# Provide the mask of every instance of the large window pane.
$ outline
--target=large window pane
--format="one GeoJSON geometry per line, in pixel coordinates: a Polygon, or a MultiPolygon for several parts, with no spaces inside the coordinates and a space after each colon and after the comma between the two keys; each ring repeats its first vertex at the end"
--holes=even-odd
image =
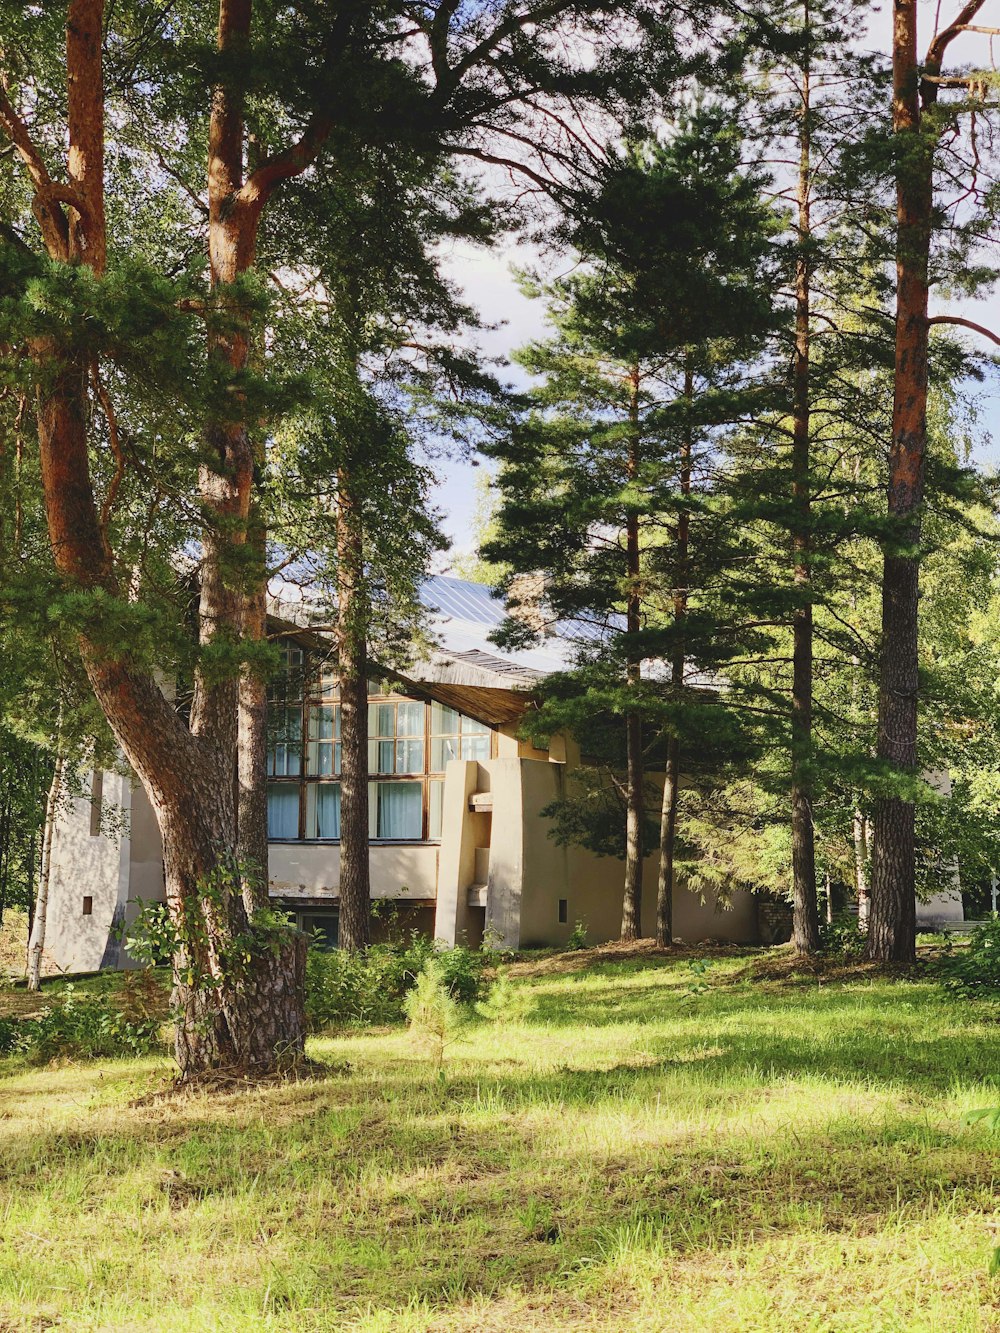
{"type": "Polygon", "coordinates": [[[302,717],[300,708],[273,708],[269,709],[269,773],[273,776],[297,776],[301,770],[302,717]]]}
{"type": "Polygon", "coordinates": [[[341,789],[339,784],[309,784],[307,790],[307,836],[311,838],[338,840],[341,835],[340,817],[341,803],[341,789]]]}
{"type": "Polygon", "coordinates": [[[268,689],[268,698],[280,703],[296,701],[302,699],[302,692],[304,669],[304,653],[300,647],[292,643],[285,643],[280,646],[281,661],[278,671],[269,684],[268,689]]]}
{"type": "Polygon", "coordinates": [[[299,784],[269,784],[267,789],[268,837],[273,840],[296,840],[299,836],[299,784]]]}
{"type": "Polygon", "coordinates": [[[396,742],[396,772],[402,774],[422,773],[424,766],[424,744],[423,739],[404,739],[396,742]]]}
{"type": "Polygon", "coordinates": [[[459,757],[460,741],[458,737],[434,737],[431,742],[431,755],[430,772],[443,772],[448,761],[459,757]]]}
{"type": "Polygon", "coordinates": [[[462,737],[462,757],[467,760],[483,761],[490,758],[490,739],[488,733],[484,735],[466,735],[462,737]]]}
{"type": "Polygon", "coordinates": [[[440,735],[457,733],[460,728],[460,715],[456,710],[436,702],[431,703],[431,731],[433,735],[440,735]]]}
{"type": "Polygon", "coordinates": [[[385,839],[421,840],[422,835],[423,784],[410,782],[371,783],[370,792],[370,824],[374,815],[374,838],[385,839]],[[372,798],[372,788],[374,788],[374,802],[372,798]]]}
{"type": "Polygon", "coordinates": [[[309,709],[309,734],[308,761],[309,771],[311,775],[329,776],[339,771],[340,707],[331,705],[319,705],[309,709]]]}
{"type": "Polygon", "coordinates": [[[429,805],[429,819],[428,838],[433,839],[440,839],[442,834],[443,792],[444,786],[443,781],[433,780],[428,783],[429,805]]]}
{"type": "Polygon", "coordinates": [[[400,702],[397,707],[396,735],[403,737],[422,737],[424,732],[424,705],[420,702],[400,702]]]}

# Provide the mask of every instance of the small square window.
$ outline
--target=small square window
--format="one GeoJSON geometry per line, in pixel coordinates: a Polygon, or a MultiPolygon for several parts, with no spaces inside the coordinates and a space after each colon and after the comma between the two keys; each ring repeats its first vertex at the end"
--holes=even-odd
{"type": "Polygon", "coordinates": [[[560,924],[568,923],[568,900],[564,898],[558,899],[558,920],[560,924]]]}
{"type": "Polygon", "coordinates": [[[88,895],[83,897],[82,915],[87,916],[92,915],[93,911],[93,897],[88,895]]]}

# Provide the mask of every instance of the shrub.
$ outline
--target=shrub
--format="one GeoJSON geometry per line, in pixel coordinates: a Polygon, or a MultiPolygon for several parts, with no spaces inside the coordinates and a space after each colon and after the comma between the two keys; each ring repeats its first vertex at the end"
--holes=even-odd
{"type": "Polygon", "coordinates": [[[832,922],[823,921],[820,925],[820,949],[825,954],[850,958],[859,958],[865,949],[866,938],[859,928],[857,916],[848,913],[835,916],[832,922]]]}
{"type": "Polygon", "coordinates": [[[81,997],[71,984],[65,987],[57,1003],[39,1017],[9,1025],[17,1030],[12,1034],[0,1030],[0,1049],[9,1054],[18,1053],[33,1061],[44,1061],[59,1057],[76,1058],[120,1058],[146,1054],[160,1047],[162,1019],[135,997],[147,994],[148,985],[157,986],[154,980],[132,983],[132,993],[122,998],[115,996],[81,997]]]}
{"type": "Polygon", "coordinates": [[[1000,995],[1000,918],[994,917],[974,928],[967,948],[958,950],[940,962],[947,988],[961,993],[988,996],[1000,995]]]}
{"type": "Polygon", "coordinates": [[[471,1004],[482,994],[484,955],[465,948],[440,950],[426,937],[413,937],[410,941],[373,945],[364,954],[322,949],[314,944],[309,950],[306,978],[306,1010],[312,1031],[346,1023],[384,1024],[398,1022],[404,1018],[403,1001],[431,959],[439,965],[441,979],[451,997],[460,1004],[471,1004]]]}
{"type": "Polygon", "coordinates": [[[567,940],[566,947],[566,951],[578,951],[587,948],[587,923],[579,918],[575,923],[573,928],[567,940]]]}

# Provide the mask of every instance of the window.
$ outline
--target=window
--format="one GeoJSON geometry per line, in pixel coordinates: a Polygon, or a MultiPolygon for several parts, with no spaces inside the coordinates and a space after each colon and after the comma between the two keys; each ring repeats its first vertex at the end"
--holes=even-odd
{"type": "Polygon", "coordinates": [[[89,895],[83,897],[82,915],[88,916],[93,914],[93,897],[89,895]]]}
{"type": "Polygon", "coordinates": [[[558,923],[563,924],[568,923],[568,900],[564,898],[558,899],[558,923]]]}
{"type": "Polygon", "coordinates": [[[267,790],[268,840],[293,840],[299,838],[299,785],[288,783],[270,783],[267,790]]]}
{"type": "Polygon", "coordinates": [[[309,783],[307,790],[306,838],[321,839],[339,840],[340,836],[341,787],[339,783],[309,783]]]}
{"type": "Polygon", "coordinates": [[[298,775],[301,770],[302,712],[300,707],[272,707],[269,711],[269,750],[268,771],[271,776],[285,777],[298,775]]]}
{"type": "MultiPolygon", "coordinates": [[[[342,713],[334,660],[310,655],[290,640],[281,646],[281,667],[268,687],[268,836],[271,841],[320,840],[339,841],[341,831],[342,713]]],[[[450,758],[487,759],[492,755],[492,729],[448,707],[395,694],[391,681],[373,679],[368,682],[369,782],[369,836],[374,840],[411,842],[442,837],[443,772],[450,758]]]]}
{"type": "Polygon", "coordinates": [[[437,840],[441,838],[442,832],[443,799],[444,782],[439,779],[431,779],[428,783],[429,803],[428,836],[431,840],[437,840]]]}
{"type": "Polygon", "coordinates": [[[483,760],[490,758],[491,746],[491,735],[489,727],[457,712],[453,709],[435,702],[431,706],[431,759],[430,768],[432,772],[443,772],[448,761],[452,759],[483,760]]]}
{"type": "Polygon", "coordinates": [[[386,775],[424,773],[425,707],[423,703],[409,700],[400,701],[370,703],[368,711],[369,751],[369,772],[386,775]]]}
{"type": "Polygon", "coordinates": [[[376,839],[399,840],[420,840],[422,836],[423,812],[423,782],[369,782],[369,836],[376,839]]]}
{"type": "Polygon", "coordinates": [[[307,760],[309,776],[328,776],[341,773],[341,710],[339,705],[321,704],[309,707],[309,740],[307,760]]]}
{"type": "Polygon", "coordinates": [[[339,938],[339,914],[324,914],[302,913],[300,919],[300,928],[313,939],[320,948],[332,949],[337,947],[339,938]]]}

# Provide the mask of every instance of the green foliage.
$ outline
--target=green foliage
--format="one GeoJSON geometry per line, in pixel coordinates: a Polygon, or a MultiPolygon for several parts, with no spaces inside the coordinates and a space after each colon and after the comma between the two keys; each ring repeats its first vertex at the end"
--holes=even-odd
{"type": "Polygon", "coordinates": [[[443,1076],[443,1063],[447,1046],[455,1040],[466,1019],[465,1012],[450,990],[440,957],[430,956],[403,1000],[403,1009],[411,1032],[419,1042],[429,1049],[439,1074],[443,1076]]]}
{"type": "Polygon", "coordinates": [[[578,951],[587,948],[587,925],[584,920],[578,919],[574,924],[574,926],[566,942],[566,947],[567,951],[578,951]]]}
{"type": "Polygon", "coordinates": [[[306,1014],[313,1032],[345,1024],[387,1024],[401,1021],[405,1015],[404,1000],[431,959],[435,960],[440,978],[457,1004],[471,1004],[481,996],[486,957],[481,953],[464,948],[437,951],[432,941],[414,935],[410,941],[371,945],[364,953],[310,947],[307,960],[306,991],[306,1014]]]}
{"type": "Polygon", "coordinates": [[[684,999],[693,999],[705,994],[711,990],[711,982],[709,976],[712,965],[712,960],[705,958],[692,958],[687,960],[687,968],[690,976],[682,993],[684,999]]]}
{"type": "Polygon", "coordinates": [[[1000,917],[994,917],[976,927],[966,948],[957,950],[942,961],[941,968],[945,978],[945,984],[949,989],[966,994],[994,998],[1000,997],[1000,917]]]}
{"type": "Polygon", "coordinates": [[[514,982],[506,968],[499,967],[485,999],[475,1002],[475,1011],[482,1018],[500,1027],[523,1022],[528,1018],[535,1006],[529,989],[514,982]]]}
{"type": "Polygon", "coordinates": [[[844,958],[858,958],[863,954],[866,941],[864,934],[859,930],[857,917],[849,913],[835,916],[832,922],[823,920],[820,924],[820,948],[823,953],[844,958]]]}
{"type": "Polygon", "coordinates": [[[30,1062],[42,1062],[58,1058],[77,1059],[136,1057],[164,1048],[161,1033],[163,1020],[155,1005],[159,987],[149,974],[138,973],[124,979],[119,994],[111,996],[81,996],[72,984],[66,984],[57,1003],[39,1017],[22,1021],[0,1020],[0,1054],[20,1054],[30,1062]]]}
{"type": "Polygon", "coordinates": [[[216,989],[225,982],[239,982],[252,969],[255,959],[281,951],[282,938],[293,928],[286,913],[265,906],[248,919],[243,909],[240,891],[242,877],[251,873],[250,868],[230,859],[222,861],[198,882],[198,892],[183,899],[179,913],[174,914],[166,903],[136,899],[137,914],[124,939],[133,959],[147,966],[173,963],[187,988],[216,989]],[[229,919],[233,928],[214,941],[212,970],[204,964],[209,955],[208,911],[218,919],[229,919]]]}

